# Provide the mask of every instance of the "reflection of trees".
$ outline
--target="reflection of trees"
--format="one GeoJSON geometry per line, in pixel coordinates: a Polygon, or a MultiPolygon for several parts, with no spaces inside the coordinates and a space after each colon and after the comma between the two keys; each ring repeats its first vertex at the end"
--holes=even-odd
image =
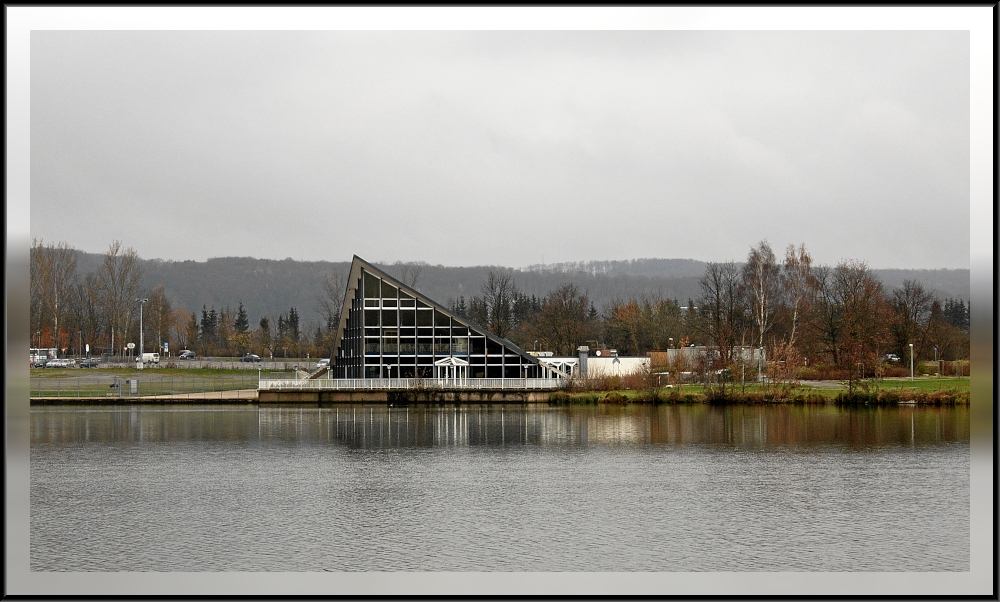
{"type": "Polygon", "coordinates": [[[697,406],[532,408],[523,406],[401,407],[347,405],[327,408],[190,409],[109,408],[105,411],[44,409],[31,411],[31,443],[62,444],[114,442],[253,441],[336,444],[362,449],[537,446],[554,447],[613,444],[721,445],[742,448],[839,445],[846,448],[969,441],[968,408],[846,408],[811,406],[697,406]]]}

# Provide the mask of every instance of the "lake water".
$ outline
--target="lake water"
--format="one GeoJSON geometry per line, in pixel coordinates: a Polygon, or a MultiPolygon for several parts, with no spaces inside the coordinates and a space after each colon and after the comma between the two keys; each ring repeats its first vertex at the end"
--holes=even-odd
{"type": "Polygon", "coordinates": [[[969,567],[969,408],[770,406],[550,407],[546,406],[390,407],[360,405],[331,408],[258,408],[254,406],[36,407],[31,409],[30,567],[37,571],[966,571],[969,567]]]}

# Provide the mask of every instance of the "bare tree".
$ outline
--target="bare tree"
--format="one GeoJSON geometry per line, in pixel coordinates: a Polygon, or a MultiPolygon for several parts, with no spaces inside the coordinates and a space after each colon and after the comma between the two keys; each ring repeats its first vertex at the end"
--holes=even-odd
{"type": "Polygon", "coordinates": [[[416,290],[424,264],[416,262],[402,262],[398,261],[393,264],[396,269],[400,282],[412,289],[416,290]]]}
{"type": "Polygon", "coordinates": [[[322,283],[321,294],[316,297],[317,309],[325,320],[327,332],[332,331],[339,327],[340,318],[346,293],[347,275],[342,272],[334,272],[326,275],[322,283]]]}
{"type": "Polygon", "coordinates": [[[111,349],[116,350],[116,336],[123,337],[131,325],[131,310],[139,291],[142,274],[136,251],[131,247],[123,249],[120,241],[115,240],[110,245],[97,272],[97,285],[101,302],[108,317],[107,322],[110,333],[111,349]]]}
{"type": "Polygon", "coordinates": [[[873,276],[865,263],[856,261],[838,263],[833,272],[832,284],[834,301],[839,305],[840,332],[837,356],[842,366],[850,370],[852,389],[856,366],[862,374],[874,372],[886,342],[894,319],[880,281],[873,276]]]}
{"type": "Polygon", "coordinates": [[[728,363],[732,358],[732,353],[744,324],[742,299],[743,293],[738,269],[734,263],[713,263],[707,264],[705,273],[700,280],[701,296],[699,303],[699,311],[705,319],[702,321],[708,338],[720,353],[724,362],[728,363]]]}
{"type": "Polygon", "coordinates": [[[170,301],[166,298],[164,286],[159,283],[148,295],[149,302],[146,311],[148,316],[143,325],[146,330],[145,336],[150,340],[156,339],[157,349],[162,351],[164,334],[169,342],[173,311],[170,301]]]}
{"type": "Polygon", "coordinates": [[[896,312],[897,319],[893,329],[896,341],[896,351],[902,353],[909,344],[913,342],[918,356],[922,350],[925,335],[933,304],[935,300],[933,295],[924,289],[921,283],[908,279],[903,282],[902,288],[894,290],[892,294],[892,303],[896,312]]]}
{"type": "Polygon", "coordinates": [[[46,331],[46,321],[51,320],[52,330],[51,339],[54,347],[62,348],[68,342],[68,337],[63,335],[62,319],[67,307],[68,296],[76,281],[77,256],[74,250],[65,243],[45,246],[40,239],[34,239],[30,255],[30,284],[32,319],[32,325],[39,331],[46,331]]]}
{"type": "Polygon", "coordinates": [[[747,292],[750,312],[757,332],[757,347],[764,347],[764,335],[769,331],[773,323],[780,282],[780,271],[776,262],[775,255],[766,241],[761,241],[757,247],[751,249],[742,271],[742,280],[747,292]]]}
{"type": "Polygon", "coordinates": [[[542,308],[531,324],[530,332],[559,355],[573,355],[577,344],[585,340],[590,321],[587,315],[589,302],[586,296],[579,291],[575,284],[569,283],[562,285],[548,295],[542,304],[542,308]]]}
{"type": "Polygon", "coordinates": [[[802,243],[797,250],[794,245],[789,245],[786,251],[783,278],[786,297],[790,312],[790,332],[788,342],[788,346],[794,346],[801,314],[805,313],[815,287],[814,277],[811,270],[812,259],[802,243]]]}
{"type": "Polygon", "coordinates": [[[513,310],[513,303],[519,291],[511,273],[505,270],[497,271],[491,269],[481,289],[483,299],[487,312],[487,329],[499,337],[506,338],[513,329],[515,325],[513,310]]]}
{"type": "MultiPolygon", "coordinates": [[[[33,239],[29,257],[29,287],[30,303],[29,318],[30,336],[35,337],[36,331],[40,334],[45,318],[45,297],[44,292],[49,271],[48,258],[44,251],[43,241],[39,239],[33,239]]],[[[42,346],[33,337],[31,345],[42,346]]]]}

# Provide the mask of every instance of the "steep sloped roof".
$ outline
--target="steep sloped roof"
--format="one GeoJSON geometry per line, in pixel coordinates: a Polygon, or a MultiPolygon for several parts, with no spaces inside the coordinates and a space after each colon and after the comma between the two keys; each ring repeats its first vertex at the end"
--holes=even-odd
{"type": "Polygon", "coordinates": [[[346,329],[351,300],[355,295],[362,269],[383,279],[407,294],[448,316],[455,322],[468,328],[473,332],[501,345],[526,359],[531,363],[538,364],[538,359],[530,355],[508,340],[497,336],[466,318],[461,317],[455,314],[448,309],[398,280],[370,263],[354,254],[348,279],[340,320],[333,347],[333,358],[337,357],[343,336],[346,329]]]}

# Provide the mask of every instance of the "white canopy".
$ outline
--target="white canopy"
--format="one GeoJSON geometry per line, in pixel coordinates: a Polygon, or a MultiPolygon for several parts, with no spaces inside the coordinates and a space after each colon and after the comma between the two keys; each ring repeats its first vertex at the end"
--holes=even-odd
{"type": "Polygon", "coordinates": [[[433,362],[435,366],[468,366],[469,362],[453,356],[449,356],[433,362]]]}

